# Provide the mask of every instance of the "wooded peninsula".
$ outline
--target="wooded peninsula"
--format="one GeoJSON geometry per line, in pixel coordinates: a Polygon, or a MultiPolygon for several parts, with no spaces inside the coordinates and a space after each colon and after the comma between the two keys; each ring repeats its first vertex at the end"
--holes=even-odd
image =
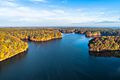
{"type": "Polygon", "coordinates": [[[105,51],[113,51],[120,50],[120,29],[104,28],[0,28],[0,61],[2,61],[12,57],[20,53],[27,51],[28,47],[28,45],[27,41],[35,41],[40,42],[47,41],[51,40],[58,39],[62,38],[62,33],[70,33],[83,34],[87,37],[89,38],[90,37],[92,38],[89,42],[88,46],[90,51],[98,52],[105,51]]]}
{"type": "Polygon", "coordinates": [[[27,50],[28,48],[28,43],[25,41],[46,41],[54,39],[62,38],[62,36],[61,32],[57,31],[59,30],[53,29],[27,29],[21,28],[23,29],[13,28],[1,28],[0,31],[0,61],[2,61],[6,59],[10,58],[14,56],[27,50]]]}

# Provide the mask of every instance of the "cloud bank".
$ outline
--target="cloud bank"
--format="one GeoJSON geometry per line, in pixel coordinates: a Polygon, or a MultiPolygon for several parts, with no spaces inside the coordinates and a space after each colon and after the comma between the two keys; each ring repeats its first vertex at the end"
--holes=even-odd
{"type": "MultiPolygon", "coordinates": [[[[57,6],[57,8],[55,7],[53,7],[51,8],[52,5],[54,6],[56,5],[51,4],[48,4],[50,0],[28,0],[28,4],[21,4],[20,0],[0,0],[0,26],[120,26],[120,19],[119,21],[120,14],[119,16],[120,11],[114,10],[112,11],[108,9],[104,8],[96,8],[90,9],[91,8],[86,8],[76,7],[78,8],[67,7],[57,6]],[[47,7],[39,6],[43,4],[47,5],[47,7]],[[37,7],[34,3],[38,2],[37,7]],[[32,6],[30,5],[29,4],[29,3],[33,4],[32,6]]],[[[63,3],[63,2],[64,1],[60,2],[63,3]]]]}

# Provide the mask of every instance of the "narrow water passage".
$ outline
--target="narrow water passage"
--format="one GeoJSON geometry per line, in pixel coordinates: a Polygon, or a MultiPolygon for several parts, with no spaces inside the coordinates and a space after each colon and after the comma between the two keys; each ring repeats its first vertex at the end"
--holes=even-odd
{"type": "Polygon", "coordinates": [[[88,43],[90,39],[91,38],[86,38],[85,35],[75,34],[63,34],[63,39],[54,40],[46,42],[28,42],[29,44],[29,49],[26,53],[18,55],[15,57],[11,59],[4,61],[0,63],[0,80],[114,80],[120,80],[120,58],[108,57],[94,57],[89,55],[88,47],[88,43]]]}

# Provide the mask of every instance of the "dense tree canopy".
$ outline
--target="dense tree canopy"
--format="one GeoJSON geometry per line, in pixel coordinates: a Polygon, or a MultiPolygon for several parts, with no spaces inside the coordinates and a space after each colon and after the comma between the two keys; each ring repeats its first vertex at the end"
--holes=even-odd
{"type": "Polygon", "coordinates": [[[24,42],[18,38],[17,38],[13,36],[4,34],[0,34],[0,61],[4,60],[13,56],[19,53],[26,51],[28,47],[28,44],[25,42],[24,42]]]}
{"type": "Polygon", "coordinates": [[[9,28],[1,28],[0,31],[1,35],[0,33],[0,61],[1,61],[16,55],[16,54],[26,51],[28,48],[28,43],[22,40],[40,41],[46,41],[54,39],[61,38],[62,36],[61,32],[57,31],[59,30],[51,29],[25,29],[9,28]]]}
{"type": "Polygon", "coordinates": [[[90,52],[91,51],[99,51],[97,52],[102,51],[107,51],[120,50],[120,36],[101,36],[103,37],[99,37],[92,39],[89,43],[90,52]]]}

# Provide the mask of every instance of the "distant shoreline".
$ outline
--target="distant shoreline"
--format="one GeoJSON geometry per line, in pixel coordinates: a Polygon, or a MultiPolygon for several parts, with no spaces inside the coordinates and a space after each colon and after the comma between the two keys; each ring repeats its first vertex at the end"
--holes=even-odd
{"type": "Polygon", "coordinates": [[[91,25],[91,27],[87,26],[89,27],[83,26],[0,26],[0,28],[33,28],[31,29],[36,28],[101,28],[105,29],[103,28],[114,29],[120,29],[120,26],[114,27],[108,27],[110,26],[103,27],[105,26],[101,27],[97,27],[97,26],[92,27],[91,25]]]}

